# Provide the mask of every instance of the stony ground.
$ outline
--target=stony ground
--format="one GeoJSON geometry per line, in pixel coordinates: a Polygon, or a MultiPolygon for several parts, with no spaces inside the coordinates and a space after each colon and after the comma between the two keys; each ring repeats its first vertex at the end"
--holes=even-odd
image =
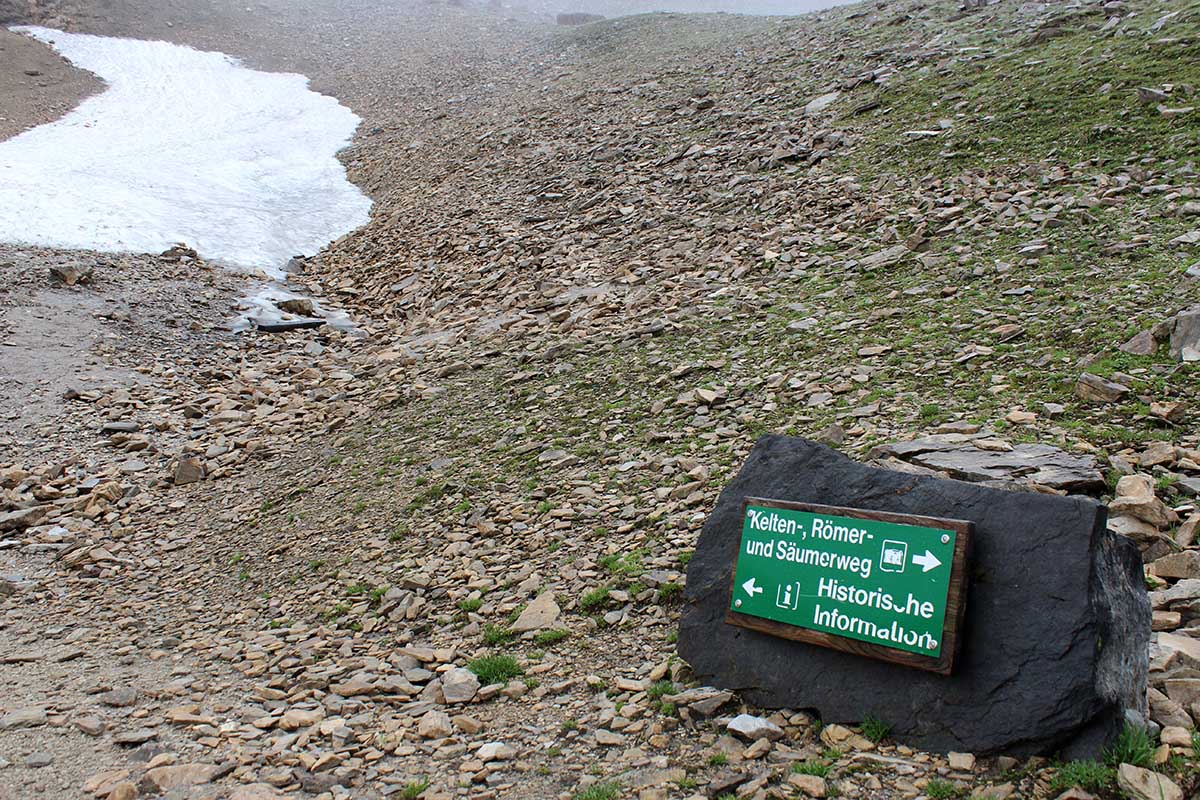
{"type": "Polygon", "coordinates": [[[0,73],[0,140],[8,138],[34,125],[54,120],[73,108],[85,97],[99,90],[101,83],[88,73],[72,69],[64,60],[29,38],[0,27],[0,59],[3,63],[0,73]]]}
{"type": "Polygon", "coordinates": [[[183,255],[118,257],[10,248],[0,252],[3,434],[0,449],[0,797],[580,797],[1086,797],[1181,797],[1200,788],[1193,732],[1198,715],[1200,559],[1195,548],[1200,451],[1192,414],[1199,381],[1189,340],[1200,260],[1200,199],[1194,160],[1200,148],[1200,12],[1183,2],[995,4],[965,11],[947,2],[858,5],[793,20],[651,16],[561,31],[526,13],[473,5],[316,4],[303,16],[284,3],[187,5],[120,1],[97,13],[64,4],[37,8],[82,30],[155,36],[225,50],[264,67],[302,71],[365,117],[343,160],[377,203],[373,223],[306,263],[299,287],[354,312],[360,330],[236,336],[221,328],[248,282],[183,255]],[[1156,609],[1150,710],[1158,739],[1129,741],[1098,763],[914,752],[889,738],[885,720],[814,720],[801,709],[763,710],[693,683],[673,644],[689,558],[706,511],[761,432],[817,436],[858,457],[890,458],[878,445],[937,434],[908,458],[955,446],[976,454],[975,480],[1030,443],[1057,447],[1083,480],[1031,485],[1031,471],[999,468],[1003,479],[1043,492],[1079,488],[1114,500],[1112,524],[1142,545],[1156,609]],[[771,720],[749,741],[726,726],[741,711],[771,720]]]}

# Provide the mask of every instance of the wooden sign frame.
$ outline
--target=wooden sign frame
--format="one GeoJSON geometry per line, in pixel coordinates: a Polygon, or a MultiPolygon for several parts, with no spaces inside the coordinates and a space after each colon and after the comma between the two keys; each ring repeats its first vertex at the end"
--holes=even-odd
{"type": "Polygon", "coordinates": [[[955,544],[942,635],[942,646],[938,657],[925,656],[898,649],[737,612],[730,608],[726,616],[726,623],[780,637],[928,671],[947,676],[952,674],[961,649],[960,634],[966,608],[967,572],[974,526],[971,521],[750,497],[743,499],[737,550],[730,578],[730,598],[736,591],[735,583],[747,510],[750,505],[765,507],[956,531],[955,544]]]}

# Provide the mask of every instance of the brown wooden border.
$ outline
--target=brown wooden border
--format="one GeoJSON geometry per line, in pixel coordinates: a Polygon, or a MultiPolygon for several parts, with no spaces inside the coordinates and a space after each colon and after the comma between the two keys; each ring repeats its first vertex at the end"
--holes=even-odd
{"type": "Polygon", "coordinates": [[[961,648],[960,633],[966,607],[967,569],[974,526],[970,521],[750,497],[746,497],[743,502],[737,549],[730,581],[730,598],[735,592],[734,581],[736,577],[747,508],[751,505],[956,531],[956,537],[942,637],[941,655],[936,658],[824,632],[812,630],[746,614],[728,609],[726,623],[781,637],[929,671],[948,676],[952,674],[961,648]]]}

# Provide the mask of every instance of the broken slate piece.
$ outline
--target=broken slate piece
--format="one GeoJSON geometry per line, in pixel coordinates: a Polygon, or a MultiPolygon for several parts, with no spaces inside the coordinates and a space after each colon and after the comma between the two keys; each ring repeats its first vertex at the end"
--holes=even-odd
{"type": "Polygon", "coordinates": [[[963,480],[995,485],[999,488],[1011,488],[1007,484],[1033,484],[1058,489],[1080,492],[1103,488],[1104,480],[1095,458],[1085,454],[1072,454],[1050,445],[1035,443],[1018,444],[1006,449],[992,446],[994,441],[983,434],[951,434],[933,434],[920,439],[883,445],[872,450],[867,459],[874,461],[890,457],[900,459],[963,480]]]}

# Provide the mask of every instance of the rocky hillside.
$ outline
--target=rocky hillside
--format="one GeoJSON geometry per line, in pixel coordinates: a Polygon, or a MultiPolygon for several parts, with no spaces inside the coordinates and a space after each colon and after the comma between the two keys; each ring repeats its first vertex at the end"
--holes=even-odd
{"type": "MultiPolygon", "coordinates": [[[[349,157],[353,173],[380,202],[374,224],[338,244],[324,257],[322,278],[402,341],[433,334],[542,349],[662,327],[659,345],[704,358],[744,348],[736,364],[711,379],[741,386],[782,369],[823,374],[866,369],[872,381],[832,403],[806,403],[797,430],[821,430],[849,406],[880,404],[863,422],[862,446],[943,417],[999,420],[1016,405],[1033,411],[1070,397],[1080,371],[1144,370],[1131,387],[1165,401],[1195,394],[1195,375],[1168,361],[1136,361],[1117,350],[1128,337],[1188,305],[1188,268],[1198,255],[1185,236],[1197,225],[1193,162],[1200,117],[1188,109],[1200,75],[1194,59],[1197,13],[1183,4],[1027,8],[1005,3],[964,14],[949,4],[845,8],[794,21],[653,16],[603,23],[553,37],[536,57],[535,93],[508,109],[470,89],[416,115],[372,120],[378,124],[349,157]]],[[[1093,412],[1085,407],[1025,436],[1113,444],[1169,435],[1131,395],[1130,403],[1093,412]]],[[[796,403],[782,402],[758,423],[777,431],[795,424],[796,403]]],[[[636,362],[623,361],[612,378],[623,386],[642,384],[636,362]]]]}
{"type": "MultiPolygon", "coordinates": [[[[246,18],[240,42],[275,42],[256,54],[265,63],[302,66],[366,120],[344,162],[377,203],[372,223],[307,262],[301,281],[314,294],[354,310],[363,336],[301,331],[272,340],[227,339],[197,355],[143,364],[138,385],[75,393],[72,435],[0,459],[0,610],[0,796],[147,797],[676,798],[834,796],[883,798],[1152,796],[1196,791],[1197,550],[1196,315],[1200,214],[1195,158],[1200,149],[1200,10],[1181,1],[1019,5],[1008,1],[963,9],[950,2],[871,3],[793,19],[651,15],[564,29],[522,14],[467,4],[415,6],[401,22],[383,4],[361,3],[299,19],[283,11],[246,18]],[[753,709],[733,694],[695,685],[674,648],[695,538],[721,487],[764,431],[819,437],[854,456],[912,470],[939,469],[936,453],[953,448],[971,455],[954,476],[1038,491],[1083,491],[1115,501],[1112,524],[1142,546],[1156,609],[1150,700],[1154,737],[1130,735],[1098,762],[918,753],[889,738],[886,720],[815,720],[801,709],[753,709]],[[740,711],[766,719],[746,741],[727,723],[740,711]]],[[[168,34],[213,44],[222,16],[168,34]]],[[[120,16],[88,23],[109,32],[136,26],[120,16]]]]}

